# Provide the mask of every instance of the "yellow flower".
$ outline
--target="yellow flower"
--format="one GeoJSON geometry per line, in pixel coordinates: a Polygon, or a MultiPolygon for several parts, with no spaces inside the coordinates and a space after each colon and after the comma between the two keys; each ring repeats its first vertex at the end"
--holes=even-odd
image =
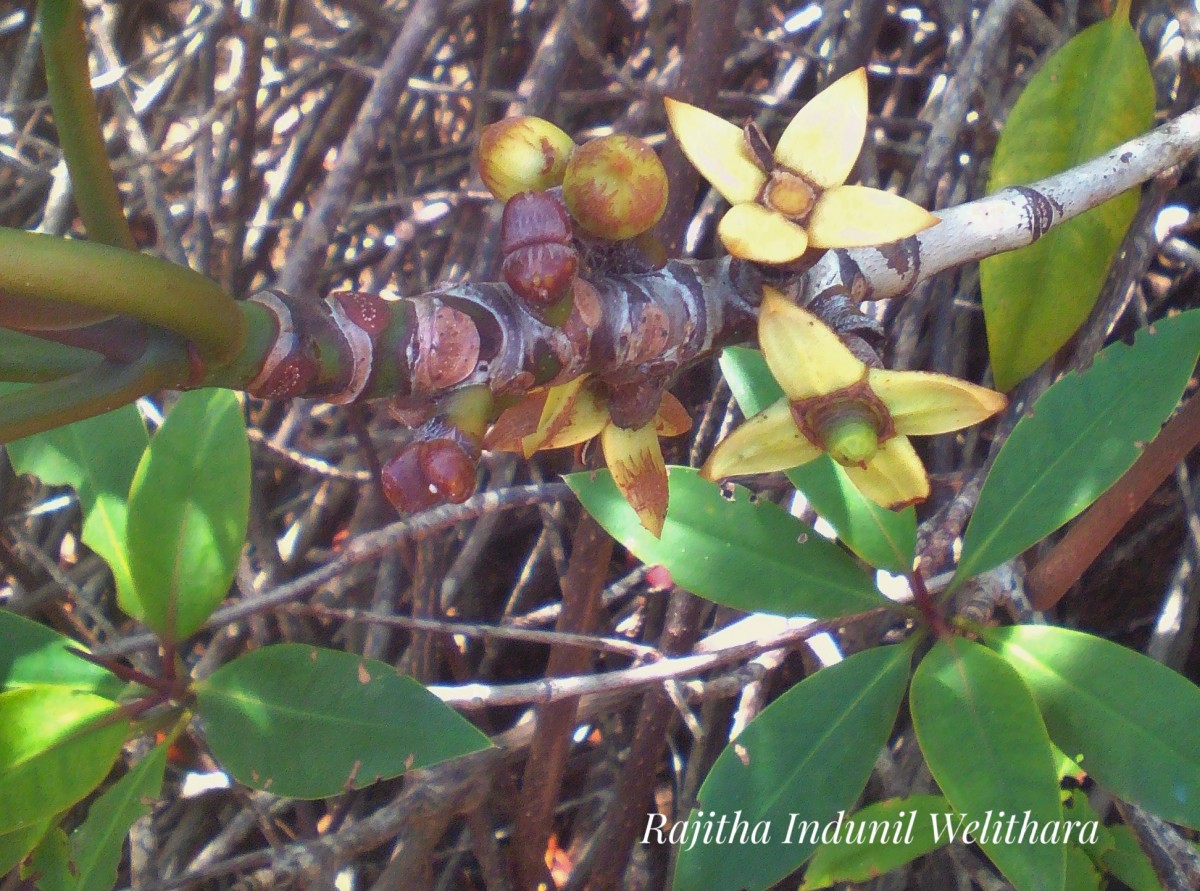
{"type": "Polygon", "coordinates": [[[671,127],[686,156],[703,176],[733,205],[721,220],[717,232],[728,252],[737,258],[767,264],[785,264],[796,260],[809,248],[821,249],[859,247],[894,241],[912,235],[937,223],[938,219],[920,206],[890,193],[861,186],[844,185],[863,145],[867,122],[867,82],[864,68],[844,76],[808,102],[789,123],[772,154],[760,130],[751,122],[743,130],[702,109],[669,98],[664,101],[671,127]]]}
{"type": "Polygon", "coordinates": [[[845,467],[848,477],[869,499],[887,508],[898,509],[925,499],[929,493],[929,478],[907,436],[945,433],[978,423],[1003,409],[1008,402],[1002,394],[941,374],[867,368],[818,317],[790,302],[782,293],[767,285],[759,316],[759,338],[763,355],[786,396],[748,420],[718,445],[701,472],[709,479],[790,469],[827,453],[845,467]]]}
{"type": "Polygon", "coordinates": [[[483,448],[500,451],[522,451],[527,458],[537,451],[578,445],[599,435],[604,458],[617,486],[636,513],[642,525],[656,537],[661,535],[668,502],[668,478],[659,438],[680,435],[691,428],[691,420],[686,410],[670,393],[664,393],[655,417],[648,424],[636,429],[620,428],[610,417],[607,398],[584,375],[567,383],[529,395],[502,413],[484,439],[483,448]]]}

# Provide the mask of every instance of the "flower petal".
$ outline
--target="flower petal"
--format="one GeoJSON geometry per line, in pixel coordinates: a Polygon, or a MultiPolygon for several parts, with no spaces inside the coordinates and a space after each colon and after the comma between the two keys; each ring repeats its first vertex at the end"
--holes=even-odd
{"type": "Polygon", "coordinates": [[[658,410],[654,420],[656,434],[660,437],[671,437],[680,435],[690,430],[692,426],[692,419],[687,411],[675,396],[666,391],[663,396],[658,410]]]}
{"type": "Polygon", "coordinates": [[[850,466],[844,468],[849,478],[864,495],[876,503],[886,508],[897,510],[926,499],[930,491],[928,477],[920,460],[907,437],[896,435],[882,444],[865,468],[850,466]]]}
{"type": "Polygon", "coordinates": [[[660,537],[664,523],[668,504],[668,477],[655,426],[652,422],[634,430],[628,430],[609,423],[601,433],[601,442],[606,463],[612,474],[616,485],[637,515],[642,525],[656,537],[660,537]]]}
{"type": "Polygon", "coordinates": [[[807,463],[820,455],[822,451],[801,433],[792,416],[787,398],[778,401],[749,419],[736,429],[717,446],[701,470],[701,475],[708,479],[715,480],[731,476],[764,473],[789,469],[807,463]]]}
{"type": "Polygon", "coordinates": [[[791,121],[781,137],[774,155],[777,162],[790,169],[800,173],[819,187],[828,189],[840,185],[846,181],[858,157],[865,137],[867,121],[867,79],[865,69],[861,68],[840,78],[808,102],[791,121]]]}
{"type": "Polygon", "coordinates": [[[705,110],[667,97],[664,102],[671,127],[685,155],[701,174],[732,204],[754,201],[766,180],[766,173],[755,163],[746,147],[743,132],[740,128],[705,110]]]}
{"type": "Polygon", "coordinates": [[[808,238],[804,228],[788,220],[776,212],[754,203],[741,203],[733,206],[723,217],[718,226],[718,235],[729,253],[737,258],[754,262],[777,265],[791,262],[801,256],[808,246],[808,238]]]}
{"type": "Polygon", "coordinates": [[[608,421],[607,406],[601,403],[590,388],[585,386],[586,374],[567,383],[549,389],[536,430],[522,439],[522,449],[526,458],[540,450],[571,446],[585,441],[597,435],[608,421]]]}
{"type": "Polygon", "coordinates": [[[887,243],[911,236],[938,223],[939,219],[920,206],[894,194],[862,186],[840,186],[823,193],[818,200],[806,224],[812,246],[822,248],[840,248],[861,247],[887,243]]]}
{"type": "Polygon", "coordinates": [[[800,400],[822,395],[847,387],[861,380],[867,372],[864,363],[853,355],[832,330],[813,314],[796,306],[779,291],[771,286],[763,286],[764,298],[760,309],[758,330],[760,345],[772,373],[790,400],[800,400]]]}
{"type": "Polygon", "coordinates": [[[1008,403],[1003,394],[942,374],[871,369],[868,378],[871,389],[887,406],[898,433],[905,435],[933,435],[957,430],[980,422],[1002,410],[1008,403]]]}

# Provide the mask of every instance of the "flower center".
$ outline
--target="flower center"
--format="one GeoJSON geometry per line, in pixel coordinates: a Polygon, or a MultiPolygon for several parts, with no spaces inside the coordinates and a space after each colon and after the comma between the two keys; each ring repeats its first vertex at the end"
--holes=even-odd
{"type": "Polygon", "coordinates": [[[814,444],[844,466],[865,467],[875,455],[880,444],[895,435],[895,426],[885,404],[872,391],[864,378],[851,386],[823,395],[791,402],[791,413],[802,433],[814,444]]]}
{"type": "Polygon", "coordinates": [[[770,173],[762,194],[762,203],[767,207],[798,223],[804,223],[816,202],[817,190],[799,174],[775,167],[770,173]]]}

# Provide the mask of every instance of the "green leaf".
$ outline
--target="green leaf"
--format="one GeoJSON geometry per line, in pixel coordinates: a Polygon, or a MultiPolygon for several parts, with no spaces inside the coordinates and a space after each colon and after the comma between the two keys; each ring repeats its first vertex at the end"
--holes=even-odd
{"type": "Polygon", "coordinates": [[[117,704],[98,696],[58,687],[25,687],[0,694],[0,832],[9,832],[46,820],[83,798],[103,780],[117,758],[128,731],[128,722],[117,714],[117,704]]]}
{"type": "Polygon", "coordinates": [[[161,743],[92,804],[84,821],[70,836],[71,891],[109,891],[115,886],[125,839],[133,823],[150,811],[151,803],[160,795],[169,746],[161,743]]]}
{"type": "Polygon", "coordinates": [[[1103,854],[1103,864],[1106,870],[1134,891],[1162,891],[1162,886],[1155,873],[1150,861],[1139,845],[1133,832],[1125,824],[1109,827],[1114,844],[1112,849],[1103,854]]]}
{"type": "Polygon", "coordinates": [[[127,405],[114,411],[11,443],[6,446],[15,471],[35,475],[46,485],[65,485],[75,489],[79,497],[83,516],[82,541],[108,563],[119,591],[129,590],[129,569],[125,546],[125,531],[129,488],[148,439],[144,423],[136,407],[127,405]]]}
{"type": "MultiPolygon", "coordinates": [[[[1155,91],[1149,66],[1139,38],[1130,26],[1127,3],[1110,18],[1083,30],[1052,56],[1025,88],[1002,132],[991,167],[989,192],[1030,182],[1060,172],[1092,158],[1153,126],[1155,91]]],[[[981,263],[981,291],[990,351],[997,386],[1004,391],[1012,388],[1064,345],[1087,317],[1100,292],[1110,264],[1135,213],[1139,194],[1133,189],[1079,217],[1056,226],[1035,243],[1016,251],[986,258],[981,263]]]]}
{"type": "Polygon", "coordinates": [[[1168,821],[1200,828],[1200,689],[1179,674],[1141,654],[1087,633],[1049,626],[1016,626],[986,630],[984,639],[1018,671],[1033,692],[1053,740],[1070,755],[1082,754],[1081,767],[1096,781],[1122,799],[1137,804],[1168,821]]]}
{"type": "Polygon", "coordinates": [[[708,823],[736,816],[747,825],[746,836],[768,831],[764,843],[743,843],[737,827],[729,827],[732,839],[682,844],[673,887],[676,891],[708,891],[715,888],[766,889],[798,868],[817,846],[821,834],[841,811],[851,806],[864,787],[878,755],[890,735],[909,676],[911,646],[903,645],[869,649],[812,675],[770,704],[719,756],[698,793],[698,804],[682,837],[686,840],[708,823]]]}
{"type": "MultiPolygon", "coordinates": [[[[833,527],[841,541],[857,555],[871,565],[889,572],[901,574],[911,571],[916,542],[915,510],[911,507],[899,512],[883,508],[862,495],[839,465],[826,455],[817,460],[788,472],[789,479],[805,496],[816,511],[833,527]]],[[[778,400],[783,394],[770,372],[761,353],[755,350],[734,347],[724,350],[720,362],[722,371],[743,413],[750,416],[778,400]]]]}
{"type": "Polygon", "coordinates": [[[963,638],[940,639],[916,669],[909,700],[917,739],[931,772],[958,816],[947,815],[940,826],[939,841],[962,841],[965,829],[1018,891],[1062,891],[1065,879],[1065,846],[1040,843],[1041,832],[1049,823],[1059,827],[1063,818],[1055,761],[1048,734],[1030,692],[1012,666],[986,648],[963,638]],[[1006,838],[1008,818],[1016,816],[1016,834],[1037,827],[1039,843],[1015,835],[1013,842],[1006,838]]]}
{"type": "Polygon", "coordinates": [[[0,876],[4,876],[17,865],[36,847],[51,825],[52,820],[46,819],[12,831],[0,834],[0,876]]]}
{"type": "Polygon", "coordinates": [[[781,508],[764,500],[760,501],[742,487],[729,487],[730,498],[723,497],[721,487],[701,478],[695,470],[669,467],[669,509],[661,539],[647,532],[616,487],[608,471],[575,473],[564,478],[582,503],[610,534],[646,563],[666,566],[675,582],[702,597],[743,610],[828,618],[889,606],[870,579],[848,555],[781,508]]]}
{"type": "Polygon", "coordinates": [[[1101,881],[1099,872],[1091,859],[1083,849],[1071,844],[1065,847],[1066,860],[1065,879],[1065,891],[1100,891],[1101,881]]]}
{"type": "Polygon", "coordinates": [[[325,797],[489,747],[489,739],[417,682],[384,663],[343,652],[299,644],[282,644],[257,649],[230,662],[196,685],[198,714],[203,718],[207,739],[220,764],[241,783],[282,796],[309,799],[325,797]]]}
{"type": "Polygon", "coordinates": [[[35,885],[41,891],[62,891],[71,887],[70,844],[65,832],[60,827],[55,827],[44,835],[32,855],[30,865],[23,870],[22,877],[36,876],[35,885]]]}
{"type": "Polygon", "coordinates": [[[166,640],[179,640],[194,633],[223,599],[233,577],[246,532],[249,503],[250,453],[240,406],[232,391],[217,389],[186,392],[172,408],[144,454],[131,487],[127,525],[128,543],[134,586],[119,602],[128,614],[144,622],[166,640]]]}
{"type": "Polygon", "coordinates": [[[933,825],[937,815],[947,813],[950,808],[944,797],[933,795],[920,795],[907,798],[891,799],[867,806],[846,819],[853,822],[854,829],[846,833],[841,843],[821,844],[806,871],[801,891],[812,891],[833,886],[836,882],[864,882],[897,868],[940,847],[933,835],[933,825]]]}
{"type": "Polygon", "coordinates": [[[125,684],[105,669],[71,654],[65,649],[70,646],[86,649],[74,641],[41,624],[5,610],[0,610],[0,690],[37,685],[44,685],[94,693],[114,699],[125,689],[125,684]]]}
{"type": "Polygon", "coordinates": [[[1176,405],[1200,353],[1200,309],[1161,320],[1138,334],[1132,346],[1116,343],[1101,351],[1088,371],[1066,374],[1038,399],[1031,412],[1019,421],[997,458],[984,485],[966,534],[955,582],[964,581],[1012,558],[1080,513],[1117,480],[1135,461],[1143,444],[1153,439],[1176,405]]]}

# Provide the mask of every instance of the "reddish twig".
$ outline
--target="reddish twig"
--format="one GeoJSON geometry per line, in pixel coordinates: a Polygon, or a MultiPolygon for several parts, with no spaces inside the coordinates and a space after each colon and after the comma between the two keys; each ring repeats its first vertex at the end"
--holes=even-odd
{"type": "Polygon", "coordinates": [[[1082,515],[1045,558],[1036,565],[1027,577],[1026,588],[1035,609],[1044,611],[1054,606],[1066,593],[1163,481],[1200,441],[1200,400],[1193,396],[1145,449],[1129,470],[1082,515]]]}

